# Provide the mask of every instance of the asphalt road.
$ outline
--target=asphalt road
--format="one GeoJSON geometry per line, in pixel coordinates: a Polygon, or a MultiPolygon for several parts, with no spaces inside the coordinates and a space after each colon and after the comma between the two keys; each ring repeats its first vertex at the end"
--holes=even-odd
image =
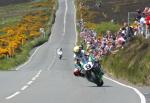
{"type": "Polygon", "coordinates": [[[76,40],[75,19],[75,11],[74,4],[73,0],[59,0],[59,7],[56,16],[56,20],[54,25],[52,29],[52,34],[48,42],[41,46],[37,48],[30,58],[29,61],[17,68],[16,67],[16,71],[0,72],[0,103],[145,103],[143,95],[136,89],[131,87],[127,87],[126,85],[120,84],[117,82],[105,77],[104,80],[104,87],[96,87],[96,85],[87,81],[86,79],[74,77],[72,73],[73,69],[73,55],[72,50],[74,46],[76,40]],[[59,60],[56,54],[56,49],[60,47],[64,48],[63,49],[64,54],[62,60],[59,60]]]}

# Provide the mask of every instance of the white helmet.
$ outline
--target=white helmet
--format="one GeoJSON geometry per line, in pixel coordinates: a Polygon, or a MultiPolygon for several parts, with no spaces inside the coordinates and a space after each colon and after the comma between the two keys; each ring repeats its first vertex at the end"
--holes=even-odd
{"type": "Polygon", "coordinates": [[[79,46],[75,46],[73,50],[75,53],[79,52],[80,47],[79,46]]]}

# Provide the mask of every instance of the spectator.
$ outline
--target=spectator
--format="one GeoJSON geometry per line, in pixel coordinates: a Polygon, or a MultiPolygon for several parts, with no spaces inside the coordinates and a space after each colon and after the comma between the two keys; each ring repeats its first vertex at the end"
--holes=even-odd
{"type": "Polygon", "coordinates": [[[137,15],[136,14],[136,19],[138,22],[141,18],[142,12],[139,8],[137,11],[136,9],[137,15]]]}
{"type": "Polygon", "coordinates": [[[144,15],[148,15],[149,7],[145,7],[144,11],[143,12],[144,15]]]}
{"type": "Polygon", "coordinates": [[[139,34],[140,34],[144,36],[145,27],[146,25],[145,26],[146,20],[145,22],[145,17],[146,16],[142,15],[139,23],[140,27],[139,25],[139,34]]]}
{"type": "Polygon", "coordinates": [[[129,38],[133,37],[134,33],[133,27],[132,26],[128,26],[128,29],[127,34],[129,38]]]}
{"type": "Polygon", "coordinates": [[[146,16],[146,20],[145,18],[146,22],[146,39],[149,37],[150,33],[150,16],[146,16]]]}
{"type": "Polygon", "coordinates": [[[135,20],[132,26],[133,26],[134,31],[134,35],[137,35],[139,28],[139,22],[136,20],[135,20]]]}
{"type": "Polygon", "coordinates": [[[126,42],[124,38],[119,34],[116,40],[116,44],[117,44],[119,48],[121,45],[122,49],[125,43],[126,42]]]}

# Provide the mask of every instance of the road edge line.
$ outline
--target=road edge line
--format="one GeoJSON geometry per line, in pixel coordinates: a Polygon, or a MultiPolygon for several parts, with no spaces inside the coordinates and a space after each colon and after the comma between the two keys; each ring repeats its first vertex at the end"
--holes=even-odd
{"type": "Polygon", "coordinates": [[[31,61],[33,57],[38,51],[42,46],[42,44],[40,47],[36,48],[36,49],[32,55],[30,56],[29,60],[15,69],[15,70],[19,70],[20,69],[26,65],[31,61]]]}
{"type": "Polygon", "coordinates": [[[78,35],[77,29],[76,25],[77,27],[76,22],[76,10],[75,3],[74,2],[76,1],[73,1],[75,13],[74,14],[74,20],[75,30],[76,36],[75,45],[77,45],[78,35]]]}
{"type": "Polygon", "coordinates": [[[105,76],[104,77],[104,78],[109,80],[122,86],[133,90],[136,92],[136,95],[137,93],[140,98],[141,100],[141,103],[146,103],[146,100],[144,95],[137,89],[128,85],[126,85],[117,81],[105,76]]]}

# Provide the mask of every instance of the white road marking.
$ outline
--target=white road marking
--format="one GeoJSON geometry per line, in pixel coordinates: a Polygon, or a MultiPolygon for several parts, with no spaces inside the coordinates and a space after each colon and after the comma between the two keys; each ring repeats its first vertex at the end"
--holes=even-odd
{"type": "Polygon", "coordinates": [[[36,49],[32,55],[27,62],[26,62],[17,68],[15,69],[17,70],[21,69],[23,67],[29,63],[29,61],[30,63],[33,57],[42,46],[42,44],[40,47],[36,48],[36,49]]]}
{"type": "Polygon", "coordinates": [[[37,73],[35,77],[39,77],[40,73],[37,73]]]}
{"type": "Polygon", "coordinates": [[[21,93],[19,91],[15,93],[10,96],[6,97],[7,101],[8,100],[14,97],[19,94],[21,93]]]}
{"type": "MultiPolygon", "coordinates": [[[[131,89],[135,91],[139,96],[141,100],[141,103],[146,103],[146,100],[144,95],[137,89],[133,87],[120,83],[119,82],[114,80],[107,77],[103,77],[114,82],[120,85],[131,89]]],[[[75,44],[76,46],[78,34],[76,26],[76,14],[74,17],[75,30],[76,34],[76,39],[75,44]]],[[[76,13],[76,9],[74,4],[75,13],[76,13]]]]}
{"type": "Polygon", "coordinates": [[[40,71],[36,74],[39,75],[41,75],[39,74],[43,71],[42,70],[38,70],[40,71]]]}
{"type": "Polygon", "coordinates": [[[139,90],[135,88],[124,84],[114,80],[105,76],[103,77],[111,81],[120,85],[131,89],[135,91],[139,96],[141,100],[141,103],[146,103],[146,101],[145,97],[139,90]]]}
{"type": "Polygon", "coordinates": [[[42,71],[43,70],[39,70],[39,71],[32,79],[32,81],[36,80],[36,78],[38,78],[42,71]]]}
{"type": "MultiPolygon", "coordinates": [[[[31,81],[27,82],[27,84],[23,86],[20,90],[23,91],[29,87],[33,82],[34,81],[38,78],[36,77],[40,77],[39,76],[42,71],[43,70],[39,70],[37,74],[33,77],[31,81]]],[[[22,92],[18,91],[17,92],[5,98],[7,100],[12,98],[16,96],[22,92]]]]}
{"type": "Polygon", "coordinates": [[[32,81],[30,81],[26,84],[30,85],[34,82],[32,81]]]}
{"type": "Polygon", "coordinates": [[[34,77],[33,76],[32,81],[36,80],[36,77],[34,77]]]}
{"type": "MultiPolygon", "coordinates": [[[[64,20],[64,24],[63,35],[65,35],[66,29],[66,20],[68,8],[67,0],[65,0],[65,7],[66,5],[65,11],[64,20]]],[[[53,58],[53,60],[49,66],[48,66],[47,70],[51,70],[50,69],[54,63],[55,62],[56,54],[55,54],[53,58]]]]}
{"type": "Polygon", "coordinates": [[[65,35],[66,29],[66,20],[68,8],[67,0],[65,0],[65,4],[66,8],[65,9],[64,22],[64,28],[63,35],[65,35]]]}
{"type": "Polygon", "coordinates": [[[28,88],[30,86],[26,85],[21,88],[22,91],[28,88]]]}
{"type": "MultiPolygon", "coordinates": [[[[76,24],[76,9],[75,4],[74,7],[75,12],[74,17],[74,22],[75,28],[76,38],[75,45],[77,45],[78,38],[78,34],[76,24]]],[[[74,0],[73,3],[74,4],[74,0]]]]}
{"type": "Polygon", "coordinates": [[[40,75],[36,75],[35,78],[38,78],[39,76],[40,75]]]}

